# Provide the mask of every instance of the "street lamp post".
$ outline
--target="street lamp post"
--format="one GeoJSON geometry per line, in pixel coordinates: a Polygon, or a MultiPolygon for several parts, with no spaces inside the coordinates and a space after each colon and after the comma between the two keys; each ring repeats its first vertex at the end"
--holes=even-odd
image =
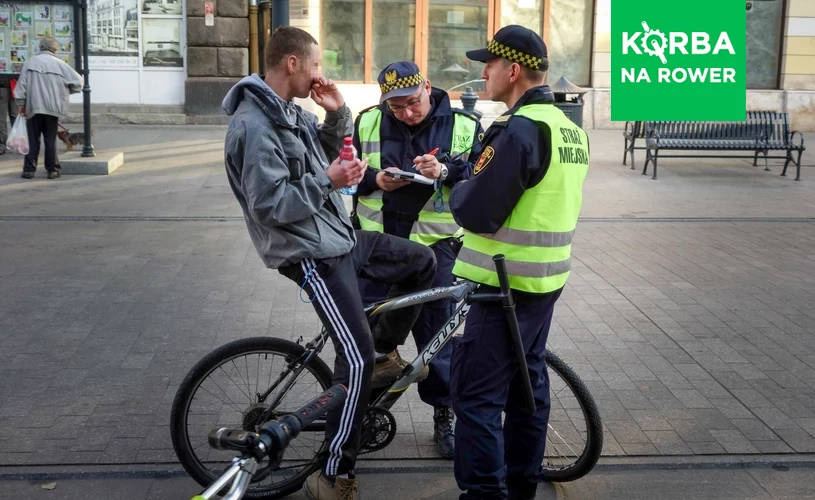
{"type": "Polygon", "coordinates": [[[84,79],[83,94],[83,109],[84,131],[85,139],[81,157],[95,157],[94,147],[91,143],[91,109],[89,75],[89,59],[88,54],[89,50],[88,29],[88,1],[84,0],[81,5],[82,13],[81,17],[82,27],[82,54],[83,62],[82,66],[84,79]]]}

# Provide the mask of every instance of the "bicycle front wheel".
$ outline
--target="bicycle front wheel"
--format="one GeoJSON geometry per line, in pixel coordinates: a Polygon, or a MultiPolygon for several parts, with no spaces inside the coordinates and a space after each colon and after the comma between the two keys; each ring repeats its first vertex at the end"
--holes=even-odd
{"type": "Polygon", "coordinates": [[[588,390],[569,365],[551,351],[547,351],[546,356],[549,378],[551,404],[543,466],[543,479],[552,482],[566,482],[578,479],[586,475],[595,466],[601,455],[603,443],[603,433],[600,415],[596,405],[588,390]]]}
{"type": "MultiPolygon", "coordinates": [[[[204,487],[210,486],[230,465],[235,453],[211,448],[208,441],[208,433],[218,427],[241,428],[255,433],[263,423],[295,410],[330,387],[333,373],[319,357],[314,356],[305,366],[301,365],[305,348],[287,340],[268,337],[258,337],[237,340],[212,351],[194,366],[180,385],[173,404],[171,416],[171,432],[174,449],[181,463],[190,476],[204,487]],[[266,411],[274,401],[279,401],[270,412],[266,411]]],[[[256,474],[246,494],[248,498],[272,500],[288,495],[300,488],[308,475],[319,468],[318,457],[325,447],[324,433],[320,430],[304,431],[286,448],[279,470],[256,474]]]]}

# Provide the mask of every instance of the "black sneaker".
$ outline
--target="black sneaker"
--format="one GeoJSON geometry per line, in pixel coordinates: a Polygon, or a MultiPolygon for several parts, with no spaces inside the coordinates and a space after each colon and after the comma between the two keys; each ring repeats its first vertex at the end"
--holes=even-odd
{"type": "Polygon", "coordinates": [[[55,179],[61,176],[61,174],[59,171],[59,170],[48,171],[47,178],[50,179],[55,179]]]}
{"type": "Polygon", "coordinates": [[[23,171],[21,177],[25,179],[33,179],[36,173],[28,171],[23,171]]]}
{"type": "Polygon", "coordinates": [[[455,457],[455,444],[453,426],[454,417],[452,408],[448,407],[434,407],[434,439],[442,456],[449,459],[455,457]]]}

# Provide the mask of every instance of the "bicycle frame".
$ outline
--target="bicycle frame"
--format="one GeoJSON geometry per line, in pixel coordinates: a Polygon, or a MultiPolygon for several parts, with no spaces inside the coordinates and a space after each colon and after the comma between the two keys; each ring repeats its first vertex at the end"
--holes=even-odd
{"type": "Polygon", "coordinates": [[[463,299],[478,288],[478,284],[467,281],[462,281],[451,286],[445,287],[440,287],[395,298],[367,306],[364,311],[370,316],[414,305],[453,297],[459,305],[451,316],[440,329],[435,336],[404,371],[403,375],[386,387],[371,405],[389,409],[398,400],[401,395],[417,378],[424,367],[428,365],[448,342],[452,339],[455,332],[461,325],[466,316],[470,306],[463,299]]]}
{"type": "MultiPolygon", "coordinates": [[[[385,300],[365,306],[363,310],[368,316],[373,316],[397,309],[451,297],[461,303],[433,339],[405,370],[402,376],[384,388],[372,405],[389,409],[398,400],[401,395],[416,379],[423,368],[429,364],[447,343],[451,340],[454,333],[461,325],[470,307],[463,299],[480,286],[476,282],[462,281],[450,286],[434,288],[385,300]]],[[[296,381],[300,373],[312,358],[316,356],[328,342],[329,335],[324,326],[319,335],[307,344],[305,353],[297,359],[291,361],[275,382],[262,394],[258,394],[259,402],[263,402],[293,371],[295,373],[286,384],[290,386],[296,381]]],[[[282,397],[286,394],[288,387],[279,391],[275,400],[270,402],[259,420],[263,421],[268,420],[282,397]]],[[[324,423],[313,423],[303,430],[314,431],[322,431],[324,423]]]]}
{"type": "Polygon", "coordinates": [[[202,493],[192,498],[192,500],[208,500],[215,496],[232,481],[232,485],[222,500],[237,500],[243,497],[256,470],[258,465],[254,458],[240,458],[236,457],[233,461],[231,467],[209,487],[202,493]]]}
{"type": "MultiPolygon", "coordinates": [[[[499,254],[493,257],[500,286],[500,293],[475,293],[481,285],[467,280],[463,280],[451,286],[438,287],[381,301],[364,307],[364,312],[371,316],[406,307],[451,297],[458,302],[463,302],[437,333],[435,337],[403,371],[400,377],[382,389],[377,389],[379,393],[371,405],[389,410],[409,385],[415,381],[423,368],[428,365],[437,354],[450,340],[465,318],[469,309],[469,302],[501,302],[509,324],[510,336],[519,370],[524,375],[522,379],[523,389],[527,410],[533,414],[535,410],[535,403],[515,310],[515,303],[511,291],[503,255],[499,254]]],[[[305,353],[297,360],[292,361],[274,384],[262,397],[268,395],[300,363],[292,380],[296,380],[308,360],[319,352],[329,339],[327,331],[324,326],[319,336],[307,344],[305,353]]],[[[269,417],[277,402],[273,405],[269,405],[263,415],[264,419],[269,417]]],[[[315,427],[309,430],[319,430],[315,427]]]]}

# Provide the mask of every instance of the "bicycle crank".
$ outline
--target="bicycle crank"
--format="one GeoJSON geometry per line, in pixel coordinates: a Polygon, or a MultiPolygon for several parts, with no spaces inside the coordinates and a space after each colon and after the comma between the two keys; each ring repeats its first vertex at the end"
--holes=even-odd
{"type": "Polygon", "coordinates": [[[394,416],[387,410],[377,407],[368,407],[362,423],[361,444],[359,454],[365,454],[378,451],[388,446],[394,438],[396,434],[396,422],[394,416]]]}

